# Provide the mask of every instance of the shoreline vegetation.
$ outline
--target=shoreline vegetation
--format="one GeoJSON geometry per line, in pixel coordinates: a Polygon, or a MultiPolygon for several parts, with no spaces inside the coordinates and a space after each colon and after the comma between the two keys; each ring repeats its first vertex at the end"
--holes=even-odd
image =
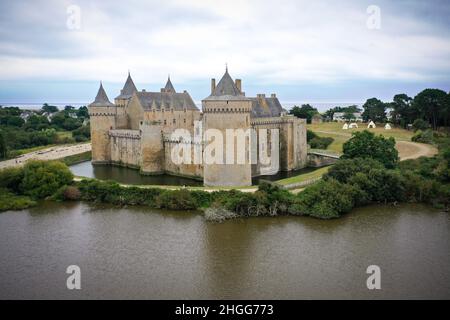
{"type": "Polygon", "coordinates": [[[66,164],[60,161],[30,161],[20,168],[8,168],[0,171],[0,211],[21,209],[35,205],[37,200],[44,199],[58,201],[85,201],[97,203],[106,203],[119,206],[142,205],[154,209],[183,210],[201,210],[206,220],[220,222],[229,219],[243,217],[291,215],[308,216],[324,219],[337,218],[357,207],[375,203],[392,204],[404,202],[413,202],[430,204],[439,208],[448,210],[450,199],[450,173],[448,165],[450,158],[450,139],[441,135],[433,136],[433,141],[439,148],[439,154],[429,158],[422,157],[417,159],[399,162],[394,139],[375,135],[368,131],[356,132],[343,146],[343,156],[336,164],[324,170],[322,179],[304,188],[302,192],[293,193],[276,184],[265,182],[260,184],[257,191],[252,193],[235,190],[220,190],[209,192],[184,188],[175,190],[154,187],[122,186],[118,182],[93,179],[76,180],[67,165],[89,158],[88,153],[78,155],[65,160],[66,164]]]}

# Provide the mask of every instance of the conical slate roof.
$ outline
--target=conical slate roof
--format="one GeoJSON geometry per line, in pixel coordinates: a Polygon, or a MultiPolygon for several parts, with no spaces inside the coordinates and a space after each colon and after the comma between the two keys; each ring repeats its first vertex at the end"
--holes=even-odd
{"type": "Polygon", "coordinates": [[[133,94],[133,93],[138,91],[131,77],[130,73],[128,73],[128,76],[125,83],[123,88],[121,91],[120,95],[115,98],[117,99],[126,99],[130,98],[133,94]]]}
{"type": "Polygon", "coordinates": [[[166,93],[167,92],[171,92],[175,93],[176,92],[173,85],[172,84],[170,78],[170,76],[169,76],[166,84],[164,89],[166,93]]]}
{"type": "Polygon", "coordinates": [[[102,83],[100,83],[100,87],[97,94],[95,99],[94,102],[89,105],[90,106],[115,106],[109,100],[105,91],[103,87],[102,83]]]}
{"type": "Polygon", "coordinates": [[[215,88],[212,94],[204,100],[248,100],[237,87],[234,81],[228,72],[228,68],[227,67],[225,73],[215,88]]]}

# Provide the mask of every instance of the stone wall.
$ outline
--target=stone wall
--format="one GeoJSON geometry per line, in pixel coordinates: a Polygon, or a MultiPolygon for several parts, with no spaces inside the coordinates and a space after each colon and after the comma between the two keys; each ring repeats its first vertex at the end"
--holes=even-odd
{"type": "Polygon", "coordinates": [[[164,145],[165,161],[164,165],[166,173],[179,176],[188,177],[196,179],[203,179],[203,167],[202,163],[194,163],[194,155],[197,147],[200,152],[200,158],[201,160],[202,148],[202,144],[195,144],[192,142],[183,142],[175,140],[168,139],[164,139],[164,145]],[[177,161],[183,159],[183,152],[188,150],[190,151],[190,162],[186,161],[177,161]],[[176,154],[181,155],[179,160],[176,154]]]}
{"type": "Polygon", "coordinates": [[[141,172],[144,174],[160,174],[164,173],[165,169],[165,160],[163,140],[162,131],[162,125],[148,123],[147,121],[140,121],[141,145],[141,172]]]}
{"type": "Polygon", "coordinates": [[[141,156],[141,138],[139,130],[126,130],[110,130],[109,132],[111,151],[111,163],[136,168],[140,168],[141,156]]]}

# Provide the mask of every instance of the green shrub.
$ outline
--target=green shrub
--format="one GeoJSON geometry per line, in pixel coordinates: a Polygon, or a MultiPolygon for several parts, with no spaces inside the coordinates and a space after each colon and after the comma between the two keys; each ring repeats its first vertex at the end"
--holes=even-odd
{"type": "Polygon", "coordinates": [[[70,170],[64,163],[57,161],[28,161],[23,168],[23,179],[20,185],[20,188],[23,193],[30,196],[35,199],[42,199],[55,193],[59,188],[72,182],[73,176],[70,170]]]}
{"type": "Polygon", "coordinates": [[[415,142],[417,142],[431,144],[433,143],[433,131],[429,129],[424,131],[420,130],[417,130],[413,137],[411,137],[411,140],[415,142]]]}
{"type": "Polygon", "coordinates": [[[316,133],[315,133],[311,130],[307,129],[307,141],[308,143],[313,139],[318,137],[316,133]]]}
{"type": "Polygon", "coordinates": [[[352,159],[339,159],[335,165],[331,166],[328,172],[322,177],[326,180],[329,178],[335,179],[342,183],[347,183],[349,179],[358,173],[362,173],[366,174],[372,169],[384,169],[383,164],[376,160],[369,158],[356,158],[352,159]]]}
{"type": "Polygon", "coordinates": [[[421,130],[425,130],[429,128],[430,128],[430,124],[426,121],[421,119],[417,119],[413,122],[412,126],[415,132],[416,131],[421,130]]]}
{"type": "Polygon", "coordinates": [[[296,203],[292,205],[290,211],[294,214],[300,214],[325,219],[336,218],[345,213],[350,211],[354,207],[355,203],[354,198],[361,192],[355,187],[341,183],[338,181],[333,179],[329,179],[326,181],[321,181],[307,188],[298,194],[296,203]]]}
{"type": "Polygon", "coordinates": [[[197,205],[195,200],[192,196],[190,191],[185,189],[179,190],[165,190],[155,198],[155,204],[157,208],[173,210],[192,210],[197,209],[197,205]]]}
{"type": "Polygon", "coordinates": [[[318,149],[327,149],[327,148],[334,140],[333,138],[329,137],[316,137],[312,139],[311,139],[309,143],[311,147],[311,148],[318,149]]]}
{"type": "Polygon", "coordinates": [[[16,193],[20,192],[20,185],[22,181],[24,176],[24,172],[23,168],[17,167],[9,167],[11,168],[7,168],[0,170],[0,188],[6,188],[16,193]]]}
{"type": "Polygon", "coordinates": [[[25,196],[19,196],[12,193],[9,190],[5,189],[0,189],[0,212],[10,210],[19,210],[27,208],[36,205],[36,202],[25,196]]]}

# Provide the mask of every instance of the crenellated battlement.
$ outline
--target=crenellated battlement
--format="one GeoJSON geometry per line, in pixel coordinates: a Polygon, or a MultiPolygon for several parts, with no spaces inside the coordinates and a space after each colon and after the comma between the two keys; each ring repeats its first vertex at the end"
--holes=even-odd
{"type": "Polygon", "coordinates": [[[119,129],[115,129],[117,130],[109,130],[109,136],[112,137],[128,138],[133,139],[141,139],[141,134],[139,130],[119,129]]]}

